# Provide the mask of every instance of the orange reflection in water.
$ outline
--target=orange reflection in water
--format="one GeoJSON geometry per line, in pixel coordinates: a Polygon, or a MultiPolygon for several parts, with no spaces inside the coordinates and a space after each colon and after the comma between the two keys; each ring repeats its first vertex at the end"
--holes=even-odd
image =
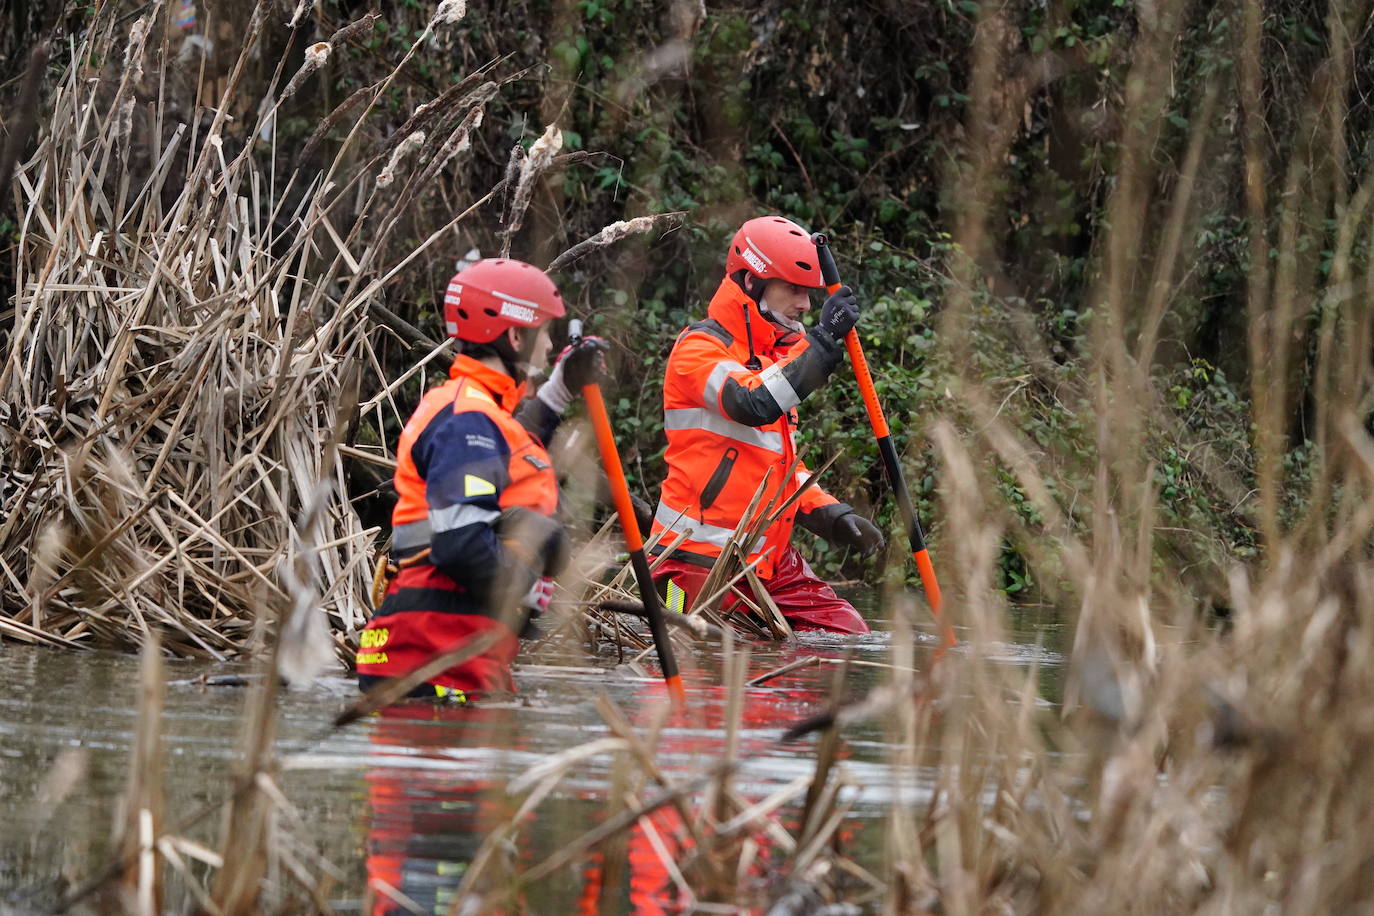
{"type": "MultiPolygon", "coordinates": [[[[417,702],[397,705],[379,713],[370,736],[378,758],[365,772],[368,791],[367,855],[368,913],[453,913],[456,895],[489,834],[511,821],[522,800],[506,794],[508,781],[551,750],[530,736],[526,709],[515,705],[454,707],[417,702]]],[[[768,831],[755,825],[714,850],[727,868],[717,870],[718,889],[698,884],[704,872],[692,868],[694,840],[678,809],[668,804],[640,820],[630,831],[586,853],[577,868],[525,889],[502,909],[484,906],[483,913],[678,914],[702,897],[727,896],[733,903],[743,894],[763,902],[782,855],[768,831]],[[754,842],[743,874],[735,870],[746,837],[754,842]]],[[[590,788],[562,787],[533,812],[483,866],[477,892],[504,895],[513,876],[593,829],[610,809],[605,778],[590,788]]],[[[720,761],[724,753],[729,692],[691,671],[687,710],[672,715],[659,734],[656,759],[671,779],[695,778],[720,761]]],[[[824,708],[828,674],[813,669],[746,690],[738,724],[738,754],[745,756],[764,750],[806,763],[807,746],[779,749],[772,746],[783,727],[824,708]]],[[[660,682],[645,682],[632,694],[628,717],[644,735],[667,694],[660,682]]],[[[777,786],[756,775],[734,781],[744,804],[755,803],[777,786]]],[[[683,808],[701,831],[713,830],[715,812],[702,812],[703,793],[684,799],[683,808]]],[[[587,741],[607,733],[603,724],[589,725],[577,732],[587,741]]],[[[781,825],[796,836],[796,802],[781,825]]],[[[637,801],[656,799],[662,790],[651,782],[637,801]]],[[[827,654],[825,650],[801,649],[800,653],[827,654]]],[[[761,904],[739,913],[764,912],[761,904]]]]}

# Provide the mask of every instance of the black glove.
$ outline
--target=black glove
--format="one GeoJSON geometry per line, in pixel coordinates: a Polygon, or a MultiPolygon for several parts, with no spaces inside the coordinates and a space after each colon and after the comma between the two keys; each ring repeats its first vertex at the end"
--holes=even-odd
{"type": "Polygon", "coordinates": [[[559,359],[563,366],[563,381],[572,392],[579,392],[583,386],[592,383],[601,383],[608,375],[607,365],[605,355],[609,348],[608,342],[601,337],[588,336],[580,338],[577,342],[566,349],[559,359]]]}
{"type": "Polygon", "coordinates": [[[837,518],[832,529],[832,543],[856,548],[865,556],[870,555],[884,547],[886,542],[882,531],[870,521],[855,512],[851,511],[837,518]]]}
{"type": "Polygon", "coordinates": [[[602,338],[589,336],[580,338],[576,343],[564,348],[559,354],[547,379],[538,389],[537,397],[559,417],[565,413],[573,398],[580,395],[582,387],[593,382],[600,383],[607,375],[605,354],[610,345],[602,338]]]}
{"type": "Polygon", "coordinates": [[[797,522],[800,526],[836,546],[854,547],[869,555],[885,546],[885,539],[880,529],[858,514],[846,503],[835,503],[822,506],[810,512],[798,513],[797,522]]]}
{"type": "Polygon", "coordinates": [[[524,507],[512,507],[504,511],[495,528],[503,546],[527,565],[536,576],[555,576],[566,566],[570,558],[570,543],[563,524],[556,519],[524,507]]]}
{"type": "Polygon", "coordinates": [[[647,538],[651,529],[654,517],[654,510],[648,503],[633,493],[630,493],[630,499],[641,536],[647,538]]]}
{"type": "Polygon", "coordinates": [[[856,325],[860,312],[858,301],[849,286],[841,286],[835,293],[829,296],[823,305],[817,327],[827,332],[835,341],[840,341],[856,325]]]}

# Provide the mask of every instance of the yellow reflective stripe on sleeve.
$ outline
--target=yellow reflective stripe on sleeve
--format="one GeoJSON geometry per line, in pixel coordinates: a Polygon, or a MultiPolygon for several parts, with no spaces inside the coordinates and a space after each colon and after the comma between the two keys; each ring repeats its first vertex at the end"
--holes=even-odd
{"type": "Polygon", "coordinates": [[[495,399],[485,390],[475,385],[469,385],[463,389],[462,396],[484,400],[490,403],[496,403],[495,399]]]}

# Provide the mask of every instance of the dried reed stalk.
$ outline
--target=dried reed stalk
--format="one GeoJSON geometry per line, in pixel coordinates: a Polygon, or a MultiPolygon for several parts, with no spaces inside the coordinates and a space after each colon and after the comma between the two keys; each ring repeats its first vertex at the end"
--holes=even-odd
{"type": "Polygon", "coordinates": [[[548,266],[546,270],[551,273],[559,270],[594,251],[611,245],[630,235],[646,233],[665,225],[672,226],[680,226],[685,216],[685,211],[675,211],[648,216],[636,217],[627,221],[618,221],[606,226],[594,235],[575,244],[557,256],[548,266]]]}
{"type": "MultiPolygon", "coordinates": [[[[261,8],[251,21],[210,130],[191,153],[184,181],[168,182],[186,139],[180,126],[167,138],[138,133],[137,143],[159,145],[146,172],[134,172],[128,144],[103,128],[99,113],[117,107],[142,66],[167,66],[137,39],[125,42],[110,10],[100,14],[73,59],[118,62],[127,45],[131,66],[109,82],[81,80],[70,66],[51,93],[34,156],[18,165],[15,185],[21,208],[14,324],[0,363],[0,439],[5,496],[0,502],[0,630],[14,638],[57,645],[138,645],[152,626],[163,628],[163,646],[176,654],[227,658],[243,650],[265,605],[295,596],[305,651],[348,652],[323,632],[352,633],[363,625],[372,540],[347,501],[345,469],[337,433],[354,420],[354,406],[339,397],[356,362],[380,367],[367,322],[384,279],[357,283],[358,274],[383,253],[397,202],[373,208],[381,234],[340,240],[329,222],[367,166],[364,162],[336,189],[357,130],[324,168],[274,187],[271,156],[225,155],[225,120],[262,27],[261,8]],[[342,260],[353,264],[354,277],[340,296],[331,278],[342,260]],[[305,560],[296,518],[306,518],[313,558],[305,560]],[[281,211],[299,185],[304,195],[294,217],[281,211]],[[339,252],[313,261],[309,251],[339,252]]],[[[326,43],[345,42],[375,21],[369,14],[326,43]]],[[[330,117],[336,121],[362,101],[356,95],[330,117]]]]}
{"type": "Polygon", "coordinates": [[[138,718],[129,769],[129,782],[121,803],[121,817],[114,844],[118,857],[137,864],[125,871],[120,884],[127,911],[142,916],[156,916],[161,913],[164,891],[162,862],[154,843],[161,831],[164,805],[162,778],[162,749],[160,722],[165,694],[164,675],[159,644],[155,632],[145,644],[141,655],[138,718]]]}

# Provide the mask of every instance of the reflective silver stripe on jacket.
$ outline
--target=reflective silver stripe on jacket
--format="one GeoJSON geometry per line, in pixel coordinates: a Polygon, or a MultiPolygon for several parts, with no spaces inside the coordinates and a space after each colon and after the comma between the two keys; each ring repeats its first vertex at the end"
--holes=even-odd
{"type": "Polygon", "coordinates": [[[399,551],[429,547],[432,531],[428,519],[422,519],[417,521],[398,525],[393,528],[392,541],[392,549],[399,551]]]}
{"type": "Polygon", "coordinates": [[[709,376],[703,391],[703,400],[710,407],[714,407],[719,404],[720,392],[729,375],[734,372],[746,370],[744,366],[737,362],[727,360],[718,363],[709,376]]]}
{"type": "Polygon", "coordinates": [[[430,511],[428,518],[396,526],[393,530],[392,544],[394,550],[405,550],[428,547],[434,534],[454,530],[473,524],[490,524],[500,517],[501,512],[467,504],[459,505],[430,511]]]}
{"type": "Polygon", "coordinates": [[[450,531],[474,524],[489,524],[500,518],[500,511],[471,504],[460,504],[440,509],[430,509],[429,518],[435,533],[450,531]]]}
{"type": "Polygon", "coordinates": [[[753,427],[738,423],[712,411],[702,408],[681,408],[664,410],[664,431],[697,429],[709,432],[746,444],[782,454],[784,450],[782,435],[778,432],[765,432],[753,427]]]}
{"type": "MultiPolygon", "coordinates": [[[[691,540],[707,543],[723,549],[735,534],[734,529],[701,523],[660,501],[655,513],[655,519],[674,535],[686,533],[691,540]]],[[[761,536],[746,553],[756,552],[764,544],[761,536]]],[[[667,542],[672,538],[666,537],[659,542],[667,542]]]]}
{"type": "Polygon", "coordinates": [[[765,387],[773,397],[782,411],[786,411],[798,405],[801,400],[793,387],[783,373],[783,364],[778,363],[769,367],[760,374],[760,379],[765,387]]]}

